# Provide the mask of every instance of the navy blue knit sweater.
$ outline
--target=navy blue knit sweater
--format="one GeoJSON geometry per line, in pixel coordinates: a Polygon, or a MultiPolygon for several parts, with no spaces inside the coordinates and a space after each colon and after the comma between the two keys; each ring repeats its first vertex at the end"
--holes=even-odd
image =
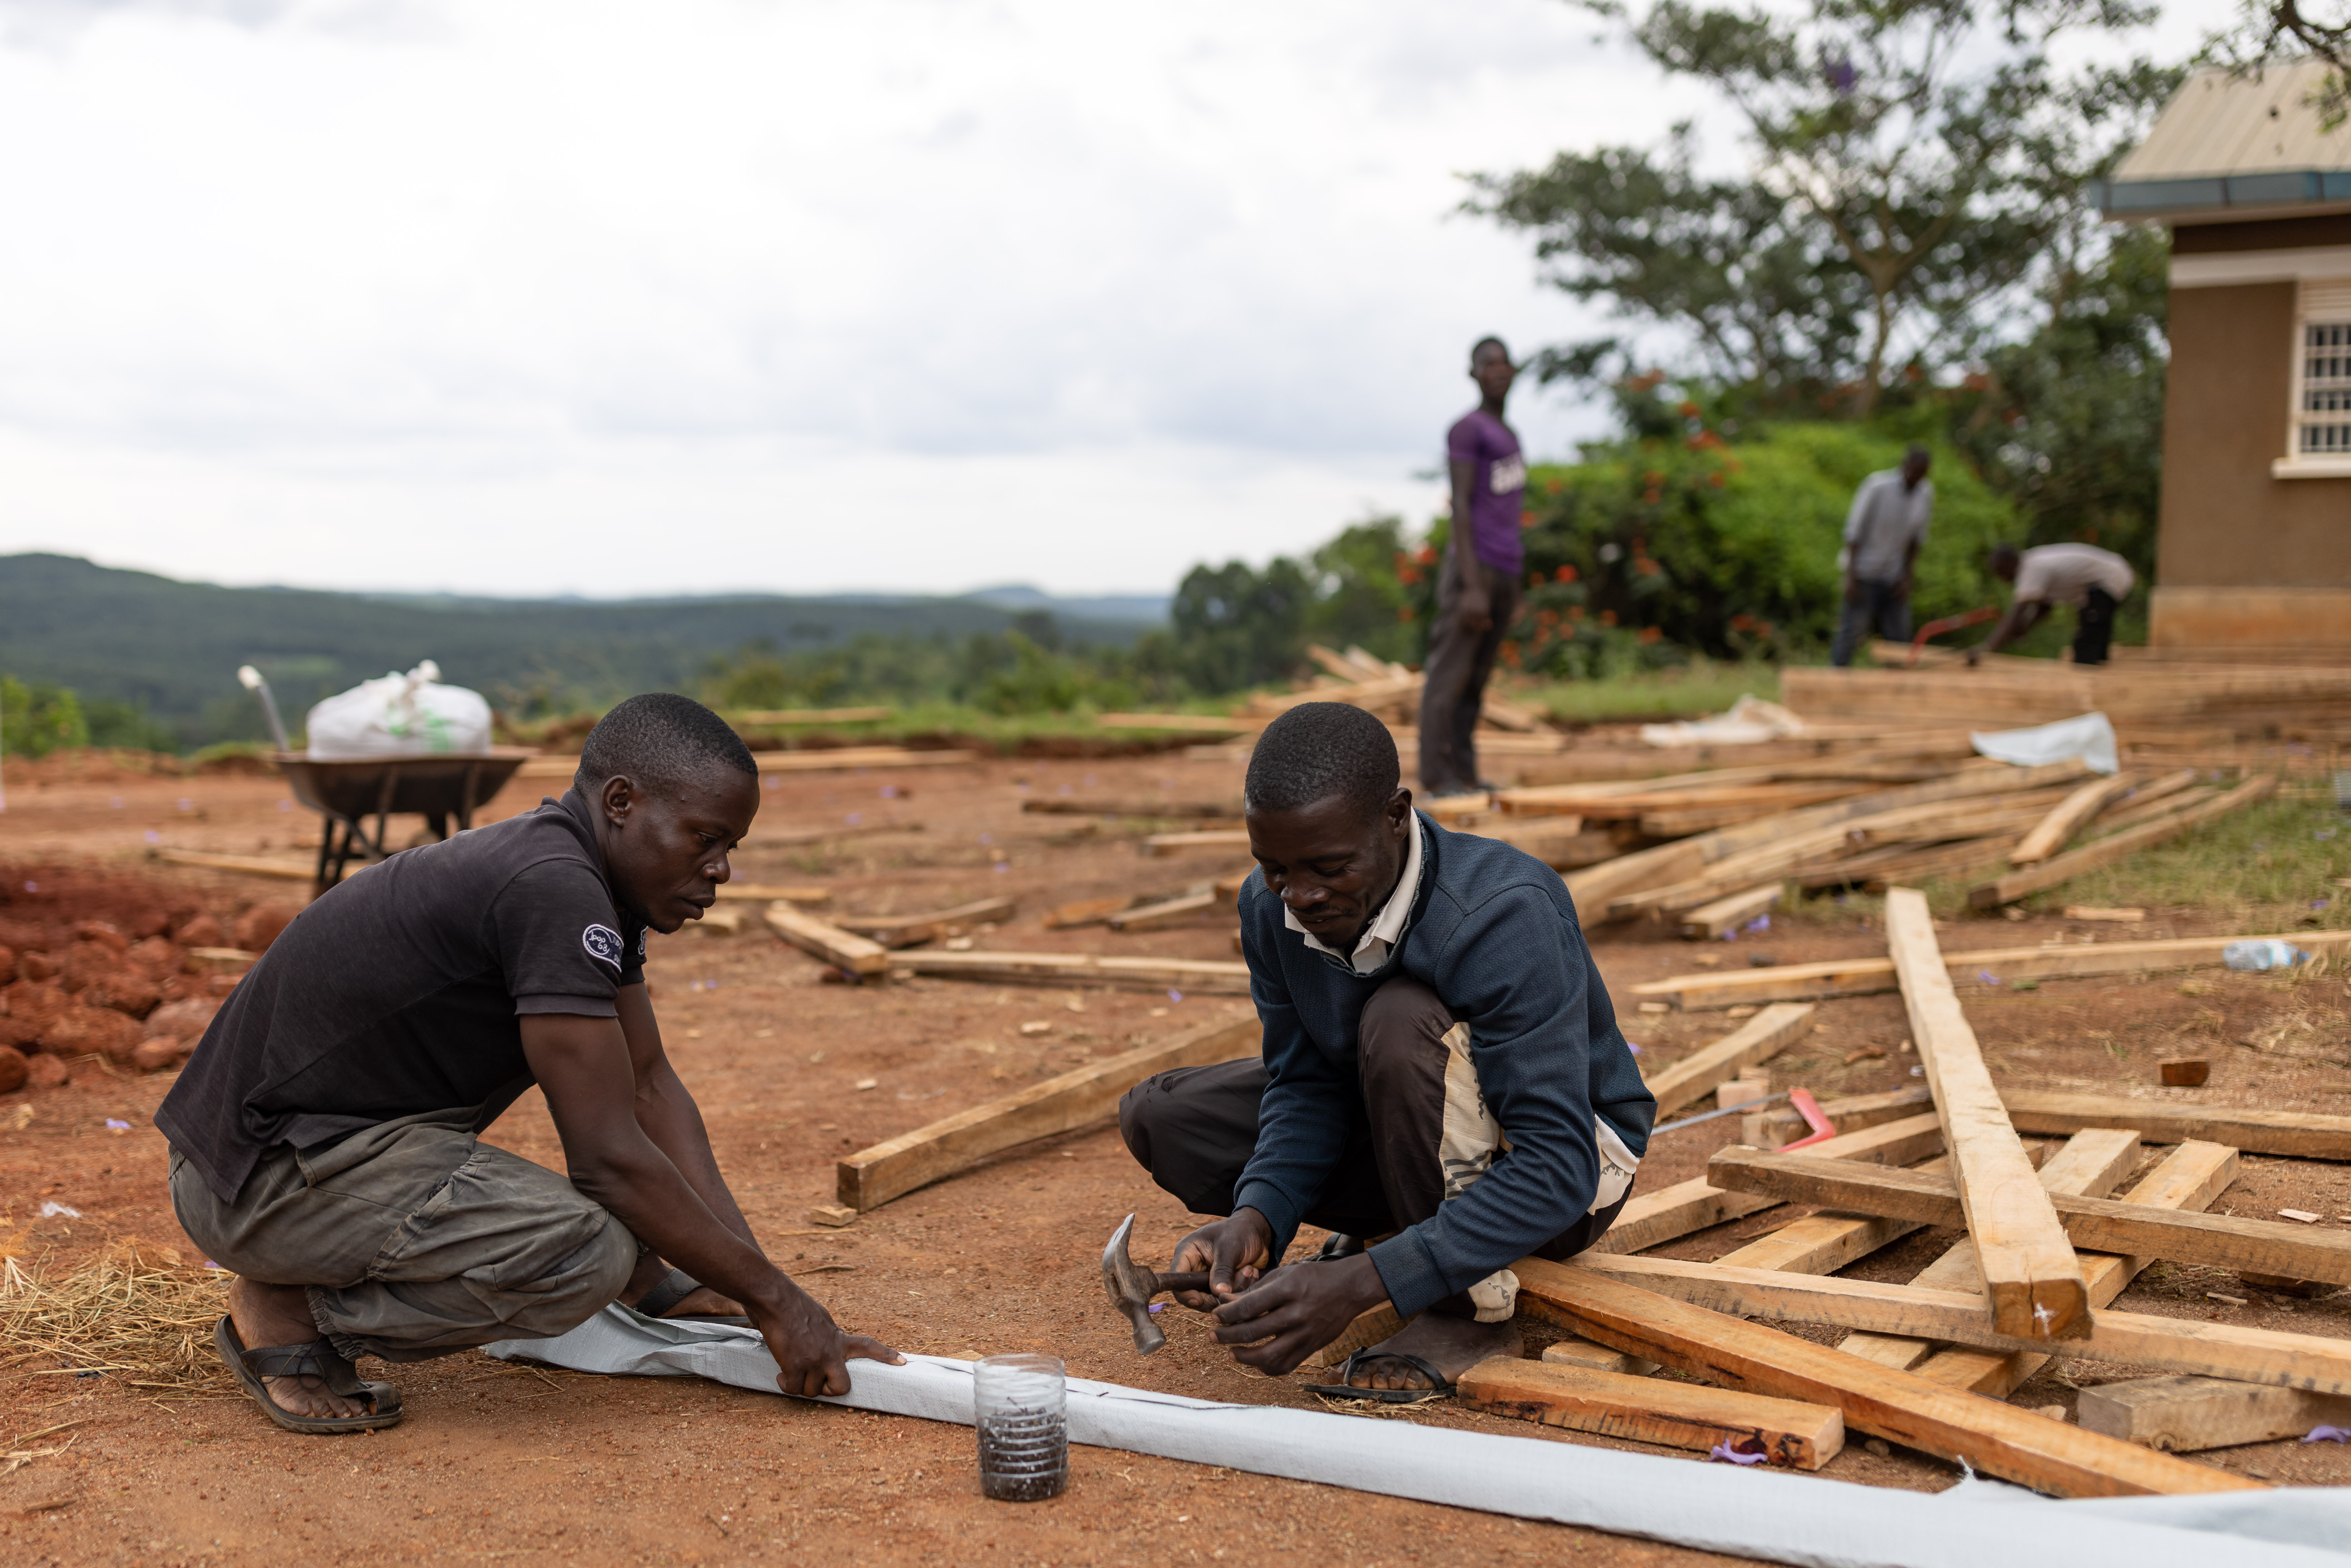
{"type": "Polygon", "coordinates": [[[1510,1145],[1468,1190],[1370,1251],[1396,1312],[1407,1317],[1526,1256],[1571,1225],[1593,1205],[1600,1166],[1593,1118],[1603,1115],[1633,1152],[1644,1152],[1656,1107],[1624,1039],[1560,874],[1520,851],[1490,839],[1447,831],[1417,812],[1426,838],[1423,874],[1407,928],[1380,969],[1361,977],[1285,926],[1281,901],[1252,873],[1238,904],[1270,1082],[1260,1107],[1257,1145],[1237,1187],[1236,1206],[1256,1207],[1273,1226],[1277,1258],[1322,1193],[1363,1110],[1357,1067],[1358,1019],[1374,990],[1399,974],[1419,980],[1471,1025],[1471,1058],[1487,1103],[1510,1145]]]}

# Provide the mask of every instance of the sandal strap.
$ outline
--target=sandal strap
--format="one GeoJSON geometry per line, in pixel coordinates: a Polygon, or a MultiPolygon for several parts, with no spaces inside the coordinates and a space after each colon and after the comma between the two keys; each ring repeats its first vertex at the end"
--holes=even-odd
{"type": "Polygon", "coordinates": [[[701,1287],[699,1282],[681,1270],[673,1267],[667,1275],[633,1303],[632,1310],[646,1317],[661,1318],[701,1287]]]}
{"type": "Polygon", "coordinates": [[[244,1350],[242,1359],[251,1371],[260,1377],[314,1377],[319,1379],[330,1393],[348,1397],[362,1396],[367,1386],[358,1378],[352,1363],[342,1355],[325,1338],[300,1344],[253,1347],[244,1350]]]}

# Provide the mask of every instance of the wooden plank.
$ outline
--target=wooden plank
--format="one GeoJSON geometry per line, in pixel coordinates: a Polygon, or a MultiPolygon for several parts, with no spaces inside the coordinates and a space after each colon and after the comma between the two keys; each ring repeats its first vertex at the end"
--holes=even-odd
{"type": "Polygon", "coordinates": [[[1970,906],[1989,909],[2061,883],[2077,874],[2116,862],[2221,816],[2266,799],[2277,789],[2277,777],[2265,774],[2251,779],[2226,793],[2126,829],[2032,867],[1970,889],[1970,906]]]}
{"type": "MultiPolygon", "coordinates": [[[[2042,1166],[2040,1179],[2046,1191],[2103,1197],[2127,1175],[2138,1157],[2138,1134],[2129,1130],[2096,1129],[2074,1134],[2059,1155],[2042,1166]]],[[[1854,1333],[1839,1344],[1839,1349],[1885,1365],[1910,1371],[1928,1360],[1937,1348],[1932,1342],[1854,1333]]],[[[1912,1278],[1909,1283],[1921,1289],[1971,1291],[1979,1281],[1971,1240],[1963,1238],[1912,1278]]],[[[1754,1267],[1747,1259],[1728,1258],[1718,1260],[1754,1267]]],[[[1924,1174],[1942,1174],[1927,1166],[1924,1174]]],[[[2085,1259],[2085,1280],[2090,1265],[2085,1259]]]]}
{"type": "MultiPolygon", "coordinates": [[[[2096,1310],[2092,1312],[2090,1333],[2082,1338],[2053,1343],[2004,1336],[1990,1326],[1981,1295],[1931,1291],[1837,1276],[1796,1275],[1649,1257],[1617,1256],[1594,1250],[1577,1256],[1576,1270],[1597,1272],[1722,1313],[1961,1343],[2011,1352],[2022,1351],[2351,1395],[2351,1339],[2289,1333],[2199,1320],[2096,1310]]],[[[1855,1366],[1873,1364],[1821,1345],[1823,1350],[1855,1366]]],[[[1618,1341],[1571,1323],[1585,1335],[1613,1344],[1618,1341]]],[[[1528,1271],[1515,1266],[1525,1299],[1528,1271]]],[[[1633,1353],[1656,1356],[1636,1342],[1633,1353]]]]}
{"type": "MultiPolygon", "coordinates": [[[[1714,1260],[1721,1265],[1800,1273],[1830,1273],[1921,1228],[1915,1223],[1873,1216],[1823,1211],[1798,1218],[1714,1260]]],[[[1949,1156],[1941,1156],[1914,1167],[1926,1173],[1948,1173],[1949,1156]]],[[[2037,1143],[2027,1145],[2027,1155],[2039,1166],[2052,1146],[2037,1143]]],[[[2117,1134],[2092,1134],[2110,1138],[2117,1134]]]]}
{"type": "Polygon", "coordinates": [[[315,862],[292,861],[273,857],[253,856],[154,846],[146,852],[150,861],[292,881],[311,882],[319,875],[315,862]]]}
{"type": "Polygon", "coordinates": [[[998,923],[1010,918],[1018,905],[1015,897],[1002,896],[976,901],[929,914],[837,917],[832,923],[841,929],[866,936],[889,949],[963,935],[978,925],[998,923]]]}
{"type": "Polygon", "coordinates": [[[1084,1066],[878,1144],[840,1159],[835,1172],[838,1201],[862,1212],[1015,1145],[1089,1124],[1114,1113],[1120,1096],[1155,1073],[1180,1067],[1219,1063],[1256,1053],[1260,1028],[1252,1012],[1209,1021],[1168,1040],[1084,1066]]]}
{"type": "Polygon", "coordinates": [[[1545,1346],[1538,1359],[1546,1362],[1560,1363],[1598,1371],[1620,1373],[1629,1376],[1646,1377],[1659,1369],[1659,1364],[1612,1349],[1577,1335],[1569,1334],[1545,1346]]]}
{"type": "MultiPolygon", "coordinates": [[[[1977,950],[1942,955],[1943,966],[1955,981],[1965,983],[1988,971],[2001,980],[2104,976],[2219,966],[2225,947],[2235,941],[2281,939],[2319,953],[2351,946],[2351,931],[2300,931],[2251,937],[2232,936],[1977,950]]],[[[1864,956],[1813,963],[1723,972],[1696,972],[1634,985],[1624,992],[1639,1000],[1664,1000],[1679,1009],[1695,1010],[1782,1000],[1817,999],[1883,993],[1898,988],[1891,957],[1864,956]]]]}
{"type": "MultiPolygon", "coordinates": [[[[869,768],[898,768],[958,765],[978,760],[977,751],[956,749],[920,750],[892,747],[864,747],[803,750],[753,751],[752,756],[761,773],[809,772],[869,768]]],[[[523,764],[516,776],[526,779],[569,778],[576,773],[580,758],[575,756],[537,757],[523,764]]]]}
{"type": "Polygon", "coordinates": [[[1238,800],[1221,802],[1193,802],[1142,800],[1132,798],[1098,799],[1058,796],[1023,798],[1020,809],[1026,814],[1107,816],[1167,820],[1197,819],[1238,821],[1243,814],[1238,800]]]}
{"type": "MultiPolygon", "coordinates": [[[[1878,1366],[1774,1329],[1688,1304],[1633,1282],[1646,1270],[1664,1269],[1668,1260],[1604,1258],[1574,1268],[1531,1258],[1518,1263],[1520,1309],[1561,1323],[1589,1338],[1732,1388],[1836,1407],[1847,1426],[1952,1460],[1964,1460],[1977,1470],[2060,1496],[2108,1496],[2259,1489],[2259,1483],[2209,1467],[2188,1463],[1878,1366]]],[[[1799,1291],[1855,1283],[1740,1270],[1724,1271],[1799,1291]]],[[[1970,1305],[1980,1327],[1983,1322],[1980,1301],[1952,1297],[1970,1305]]],[[[1703,1272],[1708,1265],[1676,1265],[1703,1272]]]]}
{"type": "MultiPolygon", "coordinates": [[[[2181,804],[2192,803],[2187,793],[2205,776],[2196,768],[2183,768],[2158,779],[2104,811],[2090,824],[2103,833],[2131,826],[2155,818],[2181,804]]],[[[2195,799],[2208,799],[2219,791],[2199,792],[2195,799]]]]}
{"type": "Polygon", "coordinates": [[[2011,863],[2018,866],[2034,865],[2056,853],[2083,825],[2112,801],[2132,791],[2142,781],[2129,774],[2118,773],[2110,778],[2094,780],[2077,787],[2054,806],[2028,831],[2011,855],[2011,863]]]}
{"type": "Polygon", "coordinates": [[[1887,939],[1922,1066],[1945,1130],[1956,1188],[1996,1327],[2019,1337],[2058,1338],[2078,1332],[2088,1309],[2086,1288],[2074,1249],[2010,1123],[1939,955],[1926,899],[1913,889],[1893,889],[1885,904],[1887,939]]]}
{"type": "MultiPolygon", "coordinates": [[[[2190,1142],[2174,1149],[2126,1197],[2126,1201],[2156,1207],[2206,1210],[2236,1176],[2238,1151],[2214,1145],[2190,1142]]],[[[1993,1397],[2006,1397],[2047,1364],[2048,1356],[2028,1352],[2003,1353],[1971,1347],[1941,1346],[1914,1367],[1922,1377],[1993,1397]]],[[[2093,1307],[2107,1307],[2149,1260],[2104,1253],[2081,1253],[2093,1307]]]]}
{"type": "MultiPolygon", "coordinates": [[[[1724,1190],[1698,1176],[1650,1193],[1635,1193],[1594,1249],[1610,1252],[1636,1252],[1774,1205],[1777,1199],[1724,1190]]],[[[1939,1121],[1930,1113],[1896,1120],[1827,1140],[1807,1151],[1819,1157],[1905,1165],[1939,1154],[1944,1146],[1939,1121]]]]}
{"type": "Polygon", "coordinates": [[[1178,924],[1187,924],[1227,903],[1212,889],[1186,894],[1111,915],[1105,922],[1113,930],[1126,933],[1155,930],[1178,924]]]}
{"type": "Polygon", "coordinates": [[[1681,919],[1680,935],[1686,940],[1716,940],[1746,925],[1779,904],[1783,891],[1783,883],[1772,881],[1700,906],[1687,913],[1681,919]]]}
{"type": "Polygon", "coordinates": [[[716,885],[716,896],[723,901],[744,901],[773,904],[778,902],[815,904],[828,903],[831,895],[830,889],[821,885],[747,883],[726,883],[716,885]]]}
{"type": "Polygon", "coordinates": [[[1780,1004],[1764,1009],[1730,1034],[1656,1073],[1646,1084],[1656,1100],[1656,1115],[1662,1117],[1697,1099],[1740,1074],[1740,1070],[1765,1061],[1808,1030],[1815,1009],[1810,1004],[1780,1004]]]}
{"type": "MultiPolygon", "coordinates": [[[[2104,1198],[2044,1194],[2064,1232],[2084,1248],[2351,1286],[2351,1233],[2289,1222],[2185,1212],[2104,1198]]],[[[1816,1161],[1802,1154],[1768,1153],[1734,1146],[1719,1152],[1708,1164],[1708,1180],[1721,1188],[1941,1226],[1960,1225],[1960,1196],[1949,1179],[1911,1171],[1857,1168],[1844,1161],[1816,1161]]],[[[1981,1229],[1968,1226],[1980,1248],[1981,1229]]]]}
{"type": "Polygon", "coordinates": [[[1189,850],[1204,848],[1247,849],[1249,841],[1247,829],[1223,829],[1151,835],[1141,841],[1141,852],[1146,857],[1157,857],[1189,850]]]}
{"type": "Polygon", "coordinates": [[[758,726],[792,726],[831,724],[852,724],[882,721],[891,718],[893,710],[885,706],[819,709],[757,710],[733,715],[733,722],[758,726]]]}
{"type": "Polygon", "coordinates": [[[2179,1100],[2161,1101],[2062,1092],[2017,1089],[2004,1092],[2012,1123],[2022,1131],[2042,1134],[2069,1134],[2085,1127],[2134,1127],[2154,1142],[2205,1141],[2258,1154],[2351,1162],[2351,1116],[2214,1106],[2179,1100]]]}
{"type": "Polygon", "coordinates": [[[769,905],[763,917],[769,929],[790,945],[835,967],[861,977],[874,977],[883,975],[888,967],[889,953],[882,945],[794,909],[789,904],[778,902],[769,905]]]}
{"type": "Polygon", "coordinates": [[[1097,715],[1094,722],[1100,728],[1144,729],[1228,735],[1252,733],[1261,729],[1276,716],[1233,716],[1221,717],[1212,716],[1141,713],[1108,713],[1097,715]]]}
{"type": "Polygon", "coordinates": [[[1673,1381],[1602,1371],[1561,1363],[1498,1356],[1474,1365],[1457,1380],[1461,1403],[1472,1408],[1552,1427],[1705,1452],[1727,1445],[1733,1452],[1761,1455],[1769,1467],[1814,1471],[1841,1451],[1845,1438],[1843,1415],[1831,1406],[1673,1381]]]}
{"type": "Polygon", "coordinates": [[[2304,1437],[2320,1424],[2351,1427],[2351,1397],[2315,1394],[2298,1389],[2264,1386],[2204,1376],[2165,1375],[2110,1383],[2082,1389],[2075,1416],[2084,1429],[2167,1452],[2182,1452],[2304,1437]]]}
{"type": "Polygon", "coordinates": [[[1010,984],[1086,985],[1245,995],[1249,988],[1248,964],[1238,960],[1195,960],[1154,956],[1102,956],[1081,954],[920,950],[888,955],[889,968],[912,974],[1010,984]]]}

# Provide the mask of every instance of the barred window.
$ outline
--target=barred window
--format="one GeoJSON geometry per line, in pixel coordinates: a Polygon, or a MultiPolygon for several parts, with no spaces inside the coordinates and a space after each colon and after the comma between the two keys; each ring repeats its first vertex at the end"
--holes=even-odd
{"type": "Polygon", "coordinates": [[[2351,458],[2351,283],[2304,281],[2300,291],[2293,457],[2351,458]]]}

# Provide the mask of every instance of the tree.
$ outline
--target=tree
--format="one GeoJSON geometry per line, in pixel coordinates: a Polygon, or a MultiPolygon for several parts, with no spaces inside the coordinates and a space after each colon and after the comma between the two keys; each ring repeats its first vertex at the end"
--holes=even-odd
{"type": "Polygon", "coordinates": [[[2126,230],[2096,264],[2052,297],[2050,319],[2027,339],[1993,349],[1956,403],[1950,435],[1987,480],[2012,500],[2031,544],[2082,539],[2124,554],[2145,578],[2153,576],[2167,356],[2164,325],[2168,291],[2168,245],[2159,230],[2126,230]]]}
{"type": "MultiPolygon", "coordinates": [[[[1687,123],[1676,126],[1661,156],[1622,146],[1587,153],[1560,152],[1544,170],[1471,177],[1477,192],[1463,206],[1532,234],[1547,281],[1580,299],[1610,298],[1620,315],[1652,325],[1684,327],[1692,334],[1699,374],[1717,382],[1747,385],[1770,405],[1819,394],[1824,379],[1850,361],[1858,332],[1859,277],[1795,207],[1754,180],[1708,179],[1694,172],[1695,137],[1687,123]]],[[[1631,346],[1614,337],[1542,350],[1535,363],[1543,379],[1620,380],[1633,370],[1631,346]]]]}
{"type": "MultiPolygon", "coordinates": [[[[1478,184],[1493,216],[1542,232],[1537,246],[1570,292],[1609,295],[1624,315],[1686,327],[1715,374],[1731,373],[1770,393],[1811,382],[1850,386],[1850,412],[1871,415],[1896,363],[1918,374],[1962,361],[2032,293],[2053,235],[2076,216],[2085,185],[2113,164],[2165,78],[2141,60],[2062,76],[2048,57],[2051,40],[2070,27],[2113,31],[2144,24],[2154,14],[2117,0],[1813,0],[1800,16],[1658,0],[1636,18],[1616,0],[1586,0],[1658,67],[1712,84],[1739,113],[1755,162],[1751,180],[1708,183],[1692,172],[1687,133],[1677,131],[1661,158],[1623,148],[1558,161],[1541,175],[1488,176],[1478,184]]],[[[1588,343],[1544,363],[1553,371],[1590,371],[1596,361],[1588,343]]]]}
{"type": "Polygon", "coordinates": [[[2332,67],[2314,95],[2325,131],[2333,131],[2351,117],[2351,0],[2312,0],[2307,16],[2301,0],[2242,0],[2238,26],[2209,38],[2204,56],[2241,74],[2255,74],[2264,66],[2314,57],[2332,67]]]}
{"type": "Polygon", "coordinates": [[[1196,690],[1213,693],[1235,692],[1287,675],[1298,662],[1314,586],[1296,561],[1278,557],[1260,573],[1240,560],[1219,567],[1196,566],[1185,576],[1172,604],[1169,617],[1180,674],[1196,690]]]}

